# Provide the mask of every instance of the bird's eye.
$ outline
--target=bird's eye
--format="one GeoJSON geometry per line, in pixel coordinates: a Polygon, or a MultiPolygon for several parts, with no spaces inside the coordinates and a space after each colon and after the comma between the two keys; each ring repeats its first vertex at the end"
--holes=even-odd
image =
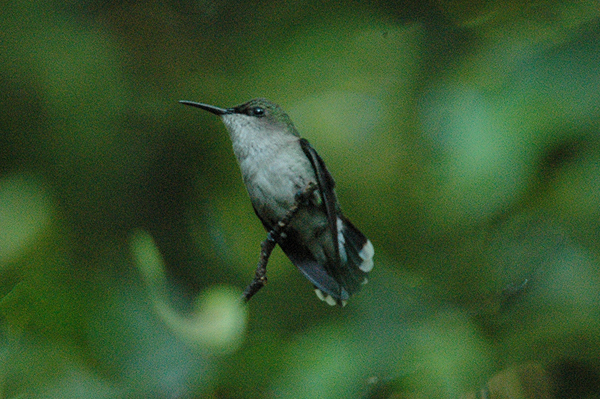
{"type": "Polygon", "coordinates": [[[264,115],[265,113],[265,112],[264,108],[258,106],[249,109],[249,113],[247,113],[251,116],[255,116],[259,117],[264,115]]]}

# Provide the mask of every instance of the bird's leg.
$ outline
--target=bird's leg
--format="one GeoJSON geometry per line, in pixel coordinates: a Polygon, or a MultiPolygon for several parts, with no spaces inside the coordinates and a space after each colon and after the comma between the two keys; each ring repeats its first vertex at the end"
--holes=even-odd
{"type": "Polygon", "coordinates": [[[258,263],[253,280],[246,288],[242,296],[242,302],[248,302],[267,282],[266,269],[269,258],[280,237],[285,236],[285,231],[292,220],[299,210],[302,205],[304,205],[317,188],[317,185],[313,182],[309,182],[307,186],[301,191],[296,194],[294,205],[288,210],[286,214],[269,232],[266,239],[261,244],[261,250],[258,263]]]}
{"type": "Polygon", "coordinates": [[[298,210],[294,210],[294,207],[298,208],[299,207],[308,205],[311,195],[318,189],[317,184],[313,182],[309,182],[303,190],[299,191],[295,194],[295,204],[286,215],[286,217],[294,215],[289,215],[290,211],[294,213],[298,210]]]}

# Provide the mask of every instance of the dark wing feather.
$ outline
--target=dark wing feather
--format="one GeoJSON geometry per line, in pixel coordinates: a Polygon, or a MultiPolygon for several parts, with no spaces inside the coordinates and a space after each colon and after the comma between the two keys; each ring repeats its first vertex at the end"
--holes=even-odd
{"type": "MultiPolygon", "coordinates": [[[[334,254],[333,265],[329,264],[324,266],[329,274],[337,281],[343,281],[342,277],[340,273],[341,269],[341,264],[338,241],[337,214],[337,200],[334,192],[335,182],[318,153],[312,148],[306,139],[301,138],[299,141],[302,149],[308,158],[313,168],[317,181],[318,189],[323,202],[327,218],[332,241],[334,248],[334,254]]],[[[341,292],[338,292],[338,296],[341,296],[341,292]]]]}

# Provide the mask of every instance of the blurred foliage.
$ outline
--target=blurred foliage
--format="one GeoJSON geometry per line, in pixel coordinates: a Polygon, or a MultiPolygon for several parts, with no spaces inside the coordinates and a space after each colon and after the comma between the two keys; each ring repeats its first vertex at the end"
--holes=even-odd
{"type": "Polygon", "coordinates": [[[600,398],[600,7],[597,1],[318,2],[314,1],[237,2],[215,1],[118,2],[85,1],[5,2],[0,13],[0,103],[0,397],[123,398],[458,398],[600,398]],[[277,250],[269,267],[270,284],[243,309],[235,302],[253,272],[264,233],[247,200],[224,127],[217,118],[178,105],[180,98],[229,107],[260,95],[280,103],[330,166],[345,213],[373,240],[377,264],[366,287],[343,309],[331,308],[316,299],[309,284],[277,250]]]}

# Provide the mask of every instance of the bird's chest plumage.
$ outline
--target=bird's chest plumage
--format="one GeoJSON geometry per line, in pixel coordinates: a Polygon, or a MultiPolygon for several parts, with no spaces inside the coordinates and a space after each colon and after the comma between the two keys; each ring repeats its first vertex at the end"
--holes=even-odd
{"type": "Polygon", "coordinates": [[[295,202],[296,194],[304,190],[310,181],[315,182],[315,176],[309,161],[302,151],[296,140],[283,145],[263,148],[254,152],[253,157],[238,158],[246,187],[254,207],[262,220],[271,225],[282,219],[295,202]]]}

